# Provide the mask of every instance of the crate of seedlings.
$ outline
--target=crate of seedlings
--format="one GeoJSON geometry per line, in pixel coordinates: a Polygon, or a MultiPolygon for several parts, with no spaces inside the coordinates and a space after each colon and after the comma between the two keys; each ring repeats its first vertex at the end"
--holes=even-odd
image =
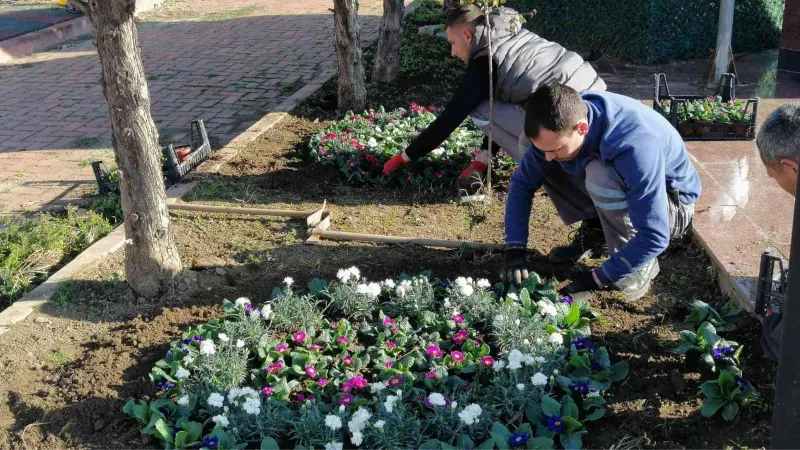
{"type": "Polygon", "coordinates": [[[669,120],[685,140],[751,140],[755,137],[759,98],[737,99],[735,95],[736,77],[732,74],[724,74],[714,96],[671,95],[664,73],[655,75],[655,82],[653,108],[669,120]]]}

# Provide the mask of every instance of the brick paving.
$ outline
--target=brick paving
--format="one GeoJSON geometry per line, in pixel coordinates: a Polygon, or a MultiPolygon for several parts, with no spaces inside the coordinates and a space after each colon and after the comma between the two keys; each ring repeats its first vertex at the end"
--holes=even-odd
{"type": "MultiPolygon", "coordinates": [[[[305,0],[298,2],[270,0],[194,0],[187,4],[194,20],[185,20],[169,15],[169,7],[154,14],[151,22],[145,14],[139,21],[139,35],[152,103],[152,114],[164,143],[185,141],[191,119],[203,118],[214,148],[219,148],[275,108],[285,99],[322,71],[334,67],[332,3],[328,0],[305,0]],[[207,15],[197,18],[198,10],[207,15]]],[[[93,174],[85,162],[95,158],[109,159],[111,138],[107,107],[99,84],[100,66],[92,43],[87,40],[65,49],[33,55],[0,66],[0,213],[39,209],[43,206],[63,203],[94,189],[93,174]]],[[[361,0],[362,41],[371,42],[376,38],[382,4],[381,0],[361,0]]]]}

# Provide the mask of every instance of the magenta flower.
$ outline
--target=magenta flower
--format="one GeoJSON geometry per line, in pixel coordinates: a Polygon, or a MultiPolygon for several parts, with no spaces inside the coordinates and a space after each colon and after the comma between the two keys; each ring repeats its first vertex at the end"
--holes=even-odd
{"type": "Polygon", "coordinates": [[[399,332],[399,328],[395,326],[396,327],[392,327],[391,330],[392,333],[395,334],[399,332]]]}
{"type": "Polygon", "coordinates": [[[310,350],[313,351],[318,351],[322,349],[323,348],[321,345],[317,344],[313,344],[310,346],[310,350]]]}
{"type": "Polygon", "coordinates": [[[293,334],[293,339],[296,343],[300,344],[304,343],[307,337],[306,333],[302,331],[300,331],[293,334]]]}
{"type": "Polygon", "coordinates": [[[273,395],[275,389],[269,386],[265,386],[267,387],[262,388],[261,393],[264,396],[268,396],[266,397],[273,395]]]}
{"type": "Polygon", "coordinates": [[[282,353],[288,350],[288,346],[284,344],[281,344],[276,348],[276,352],[281,353],[282,353]]]}
{"type": "Polygon", "coordinates": [[[464,322],[465,320],[463,314],[456,314],[451,317],[453,321],[457,324],[460,324],[464,322]]]}
{"type": "Polygon", "coordinates": [[[301,403],[305,402],[305,395],[301,393],[298,393],[296,396],[296,402],[301,403]]]}
{"type": "Polygon", "coordinates": [[[464,343],[468,339],[469,333],[467,330],[459,330],[453,337],[453,341],[458,344],[460,345],[464,343]]]}
{"type": "Polygon", "coordinates": [[[305,372],[308,377],[312,378],[316,378],[318,374],[316,370],[313,365],[310,364],[305,367],[305,372]]]}
{"type": "Polygon", "coordinates": [[[436,372],[434,370],[431,370],[425,374],[426,379],[435,379],[437,376],[436,372]]]}
{"type": "Polygon", "coordinates": [[[392,319],[393,318],[387,317],[382,321],[383,326],[387,326],[392,325],[396,322],[392,319]]]}
{"type": "Polygon", "coordinates": [[[361,376],[358,376],[350,380],[354,389],[358,390],[362,390],[366,388],[368,384],[367,380],[361,376]]]}
{"type": "Polygon", "coordinates": [[[451,357],[457,362],[462,362],[464,359],[464,354],[458,351],[452,351],[450,354],[451,357]]]}
{"type": "Polygon", "coordinates": [[[353,365],[354,363],[354,361],[352,357],[348,355],[346,355],[342,358],[342,362],[348,367],[353,365]]]}
{"type": "Polygon", "coordinates": [[[348,343],[349,341],[349,339],[345,336],[341,336],[337,339],[337,343],[339,344],[348,343]]]}
{"type": "Polygon", "coordinates": [[[384,364],[386,368],[392,368],[394,364],[394,362],[390,361],[389,361],[384,364]]]}
{"type": "Polygon", "coordinates": [[[329,381],[327,378],[322,378],[317,381],[318,386],[323,388],[328,385],[329,381]]]}
{"type": "Polygon", "coordinates": [[[339,323],[337,322],[332,322],[331,324],[331,328],[335,330],[339,328],[339,323]]]}
{"type": "Polygon", "coordinates": [[[397,376],[390,378],[388,381],[388,386],[391,387],[401,387],[403,384],[404,380],[402,376],[397,376]]]}
{"type": "Polygon", "coordinates": [[[354,401],[354,397],[353,395],[348,393],[341,397],[338,402],[341,405],[349,406],[354,401]]]}
{"type": "Polygon", "coordinates": [[[481,362],[482,366],[486,368],[490,368],[494,366],[495,360],[490,356],[484,356],[481,360],[481,362]]]}
{"type": "Polygon", "coordinates": [[[347,381],[345,382],[344,382],[341,388],[341,391],[345,393],[350,393],[353,389],[353,385],[351,381],[347,381]]]}
{"type": "Polygon", "coordinates": [[[390,341],[389,340],[386,344],[387,348],[390,349],[394,349],[396,348],[396,344],[394,342],[390,341]]]}
{"type": "Polygon", "coordinates": [[[476,339],[474,341],[473,339],[473,344],[476,346],[480,346],[480,342],[476,339]]]}
{"type": "Polygon", "coordinates": [[[266,368],[267,372],[268,372],[272,374],[276,374],[280,372],[283,368],[283,363],[279,361],[272,364],[271,364],[266,368]]]}
{"type": "Polygon", "coordinates": [[[430,345],[427,350],[427,352],[429,356],[438,357],[442,357],[444,353],[443,352],[440,348],[440,347],[434,345],[430,345]]]}

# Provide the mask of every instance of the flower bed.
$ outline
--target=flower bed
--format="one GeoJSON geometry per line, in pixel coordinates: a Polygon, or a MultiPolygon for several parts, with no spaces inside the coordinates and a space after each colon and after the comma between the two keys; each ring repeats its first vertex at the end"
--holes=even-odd
{"type": "MultiPolygon", "coordinates": [[[[441,146],[429,154],[399,169],[389,178],[381,175],[384,163],[405,149],[418,134],[434,121],[441,109],[433,106],[423,107],[412,103],[409,110],[402,108],[389,112],[383,109],[367,111],[359,115],[348,112],[344,119],[333,122],[310,139],[309,154],[312,159],[324,164],[335,165],[348,182],[383,184],[394,180],[402,185],[435,186],[452,184],[458,176],[470,163],[483,140],[483,134],[468,121],[459,126],[444,142],[441,146]]],[[[495,159],[498,168],[511,167],[515,164],[512,159],[504,155],[495,159]]]]}
{"type": "Polygon", "coordinates": [[[722,101],[720,96],[689,100],[663,100],[659,102],[659,110],[668,120],[674,120],[672,108],[677,108],[677,128],[683,137],[712,137],[711,133],[723,133],[728,136],[746,138],[754,135],[754,114],[748,112],[749,102],[737,99],[726,102],[722,101]]]}
{"type": "Polygon", "coordinates": [[[272,300],[256,307],[245,298],[224,302],[225,315],[188,331],[152,369],[151,377],[159,394],[153,401],[129,401],[124,410],[144,424],[143,433],[154,435],[167,448],[239,448],[260,443],[261,448],[442,448],[580,448],[588,423],[605,415],[602,393],[627,375],[627,362],[610,363],[608,351],[591,343],[589,324],[597,318],[586,303],[558,297],[554,282],[542,283],[534,273],[523,288],[498,300],[503,285],[492,287],[486,279],[458,278],[453,282],[431,279],[429,273],[376,283],[363,279],[357,268],[339,270],[337,282],[311,281],[307,295],[296,291],[290,278],[272,292],[272,300]]]}

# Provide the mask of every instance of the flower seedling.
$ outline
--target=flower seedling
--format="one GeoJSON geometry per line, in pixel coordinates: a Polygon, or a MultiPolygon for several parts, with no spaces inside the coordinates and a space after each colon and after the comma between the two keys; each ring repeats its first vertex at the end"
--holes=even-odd
{"type": "Polygon", "coordinates": [[[721,371],[717,380],[708,381],[702,384],[700,392],[705,396],[701,410],[702,417],[711,417],[721,411],[721,415],[725,420],[730,421],[734,420],[738,414],[741,406],[746,406],[759,402],[759,394],[750,382],[741,377],[738,371],[730,370],[721,371]]]}
{"type": "Polygon", "coordinates": [[[741,309],[727,302],[719,312],[713,307],[705,302],[695,299],[690,304],[691,312],[684,321],[693,323],[698,326],[707,321],[713,325],[717,331],[728,331],[736,328],[726,321],[741,313],[741,309]]]}

